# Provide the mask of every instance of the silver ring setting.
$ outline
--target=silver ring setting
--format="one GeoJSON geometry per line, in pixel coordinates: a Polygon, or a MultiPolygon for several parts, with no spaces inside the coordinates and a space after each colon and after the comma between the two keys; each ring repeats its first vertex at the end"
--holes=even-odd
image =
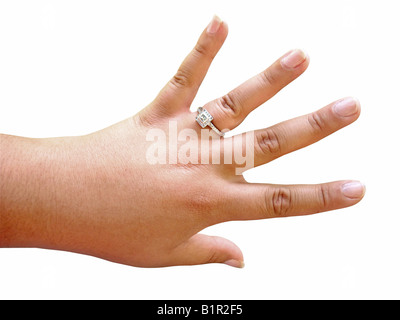
{"type": "Polygon", "coordinates": [[[207,127],[208,126],[215,132],[220,136],[223,137],[225,133],[220,131],[220,130],[215,127],[212,122],[213,118],[211,114],[204,108],[203,107],[200,107],[197,109],[198,115],[196,116],[196,120],[199,125],[203,128],[207,127]]]}

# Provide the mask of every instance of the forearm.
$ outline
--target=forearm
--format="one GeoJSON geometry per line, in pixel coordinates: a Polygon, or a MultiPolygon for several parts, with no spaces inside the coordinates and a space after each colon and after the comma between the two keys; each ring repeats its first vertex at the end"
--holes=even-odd
{"type": "MultiPolygon", "coordinates": [[[[119,234],[112,229],[113,223],[119,222],[119,217],[114,221],[115,215],[111,213],[119,212],[120,205],[116,196],[125,193],[116,189],[126,172],[125,170],[118,170],[109,160],[115,157],[104,155],[104,135],[86,136],[43,139],[33,139],[11,136],[1,135],[0,176],[0,247],[34,247],[55,249],[97,255],[114,242],[118,242],[119,234]],[[106,239],[105,234],[110,231],[111,235],[106,239]]],[[[133,202],[133,192],[126,195],[133,202]]],[[[134,235],[134,229],[130,228],[129,232],[134,235]]],[[[112,143],[114,147],[119,143],[112,143]]],[[[130,209],[129,214],[134,212],[130,209]]]]}
{"type": "Polygon", "coordinates": [[[49,157],[40,139],[29,139],[20,137],[0,135],[0,148],[1,146],[0,163],[0,246],[4,247],[33,246],[45,236],[46,230],[45,216],[48,215],[46,208],[50,205],[44,201],[44,194],[48,192],[51,188],[49,181],[45,181],[44,175],[48,176],[51,169],[49,157]]]}
{"type": "Polygon", "coordinates": [[[33,139],[4,135],[0,135],[0,142],[0,240],[0,247],[48,247],[54,238],[54,222],[57,211],[58,201],[58,190],[60,166],[60,147],[57,139],[33,139]]]}

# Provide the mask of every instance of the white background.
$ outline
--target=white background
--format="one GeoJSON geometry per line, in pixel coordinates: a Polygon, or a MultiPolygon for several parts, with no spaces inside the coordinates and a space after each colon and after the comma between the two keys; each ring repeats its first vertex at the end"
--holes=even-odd
{"type": "Polygon", "coordinates": [[[0,249],[0,299],[387,299],[400,299],[400,252],[399,166],[399,121],[400,25],[398,1],[208,1],[1,1],[0,6],[0,132],[35,137],[78,135],[98,130],[132,115],[147,105],[176,70],[214,14],[218,14],[229,26],[229,36],[212,66],[194,103],[195,107],[221,95],[265,68],[291,48],[301,48],[310,54],[311,62],[306,73],[253,113],[235,132],[264,127],[317,109],[337,99],[351,95],[361,100],[362,112],[358,122],[313,145],[246,173],[246,178],[252,182],[287,183],[316,183],[342,179],[359,179],[367,185],[367,192],[363,201],[354,207],[312,216],[245,222],[231,222],[212,227],[204,233],[226,236],[240,246],[244,253],[246,267],[241,270],[219,265],[149,269],[129,267],[78,254],[37,249],[0,249]]]}

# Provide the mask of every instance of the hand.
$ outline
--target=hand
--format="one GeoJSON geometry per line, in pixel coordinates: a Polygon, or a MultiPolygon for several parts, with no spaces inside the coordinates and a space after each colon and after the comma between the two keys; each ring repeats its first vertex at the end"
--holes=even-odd
{"type": "MultiPolygon", "coordinates": [[[[46,139],[34,139],[6,136],[1,137],[2,152],[1,157],[0,245],[4,247],[41,247],[82,253],[133,266],[150,267],[212,263],[223,263],[238,267],[243,266],[243,254],[237,246],[224,238],[207,236],[199,233],[203,228],[226,221],[270,218],[310,214],[351,206],[360,201],[365,191],[364,185],[356,181],[340,181],[314,185],[279,185],[247,183],[237,170],[244,167],[233,155],[231,163],[223,162],[229,154],[229,148],[248,151],[257,166],[267,163],[285,154],[313,143],[358,119],[360,111],[359,103],[351,98],[341,99],[315,112],[263,129],[232,137],[220,138],[208,128],[202,130],[195,120],[197,112],[191,112],[189,108],[213,59],[222,45],[228,33],[226,24],[215,17],[201,35],[196,45],[175,74],[150,105],[133,117],[87,136],[46,139]],[[156,132],[164,132],[166,147],[154,150],[156,132]],[[211,146],[208,152],[200,149],[205,141],[220,142],[211,146]],[[199,152],[187,161],[187,150],[199,152]],[[172,136],[176,132],[192,139],[181,139],[172,136]],[[221,156],[218,164],[212,163],[215,155],[221,156]],[[205,131],[212,137],[200,136],[205,131]]],[[[213,117],[213,124],[220,129],[232,129],[239,125],[250,112],[262,104],[305,71],[310,60],[301,50],[293,50],[281,57],[268,68],[224,96],[209,102],[204,106],[213,117]]]]}

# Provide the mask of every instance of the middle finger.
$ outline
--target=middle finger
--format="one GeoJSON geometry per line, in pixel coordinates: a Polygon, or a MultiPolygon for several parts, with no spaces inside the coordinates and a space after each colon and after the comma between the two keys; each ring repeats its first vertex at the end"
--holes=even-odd
{"type": "MultiPolygon", "coordinates": [[[[351,97],[347,97],[330,104],[315,112],[279,123],[271,127],[254,131],[252,150],[254,150],[254,166],[258,166],[269,162],[283,155],[307,146],[320,140],[355,121],[360,116],[360,106],[359,101],[351,97]]],[[[244,137],[249,133],[244,133],[240,135],[231,137],[232,141],[227,141],[228,144],[232,142],[235,150],[242,150],[242,153],[247,153],[249,147],[244,142],[249,140],[244,137]]]]}

